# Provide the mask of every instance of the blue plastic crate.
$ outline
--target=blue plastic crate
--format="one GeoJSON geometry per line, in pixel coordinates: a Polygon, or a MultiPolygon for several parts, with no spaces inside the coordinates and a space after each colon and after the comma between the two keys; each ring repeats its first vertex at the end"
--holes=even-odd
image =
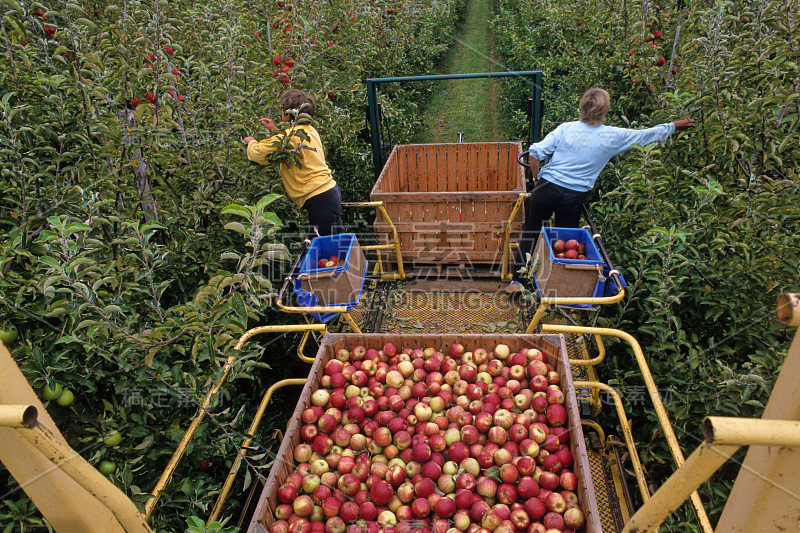
{"type": "MultiPolygon", "coordinates": [[[[368,267],[368,263],[353,233],[346,233],[314,238],[298,266],[297,274],[293,281],[293,288],[299,305],[305,307],[328,306],[345,306],[348,310],[358,305],[368,267]],[[318,267],[320,259],[327,259],[333,256],[343,259],[343,264],[330,267],[318,267]]],[[[321,322],[327,322],[337,317],[340,313],[308,313],[321,322]]]]}
{"type": "Polygon", "coordinates": [[[541,232],[547,246],[551,262],[555,264],[595,264],[606,265],[600,254],[588,230],[581,228],[564,228],[543,226],[541,232]],[[552,246],[555,241],[560,240],[566,241],[573,239],[584,245],[586,260],[558,258],[557,259],[552,251],[552,246]]]}

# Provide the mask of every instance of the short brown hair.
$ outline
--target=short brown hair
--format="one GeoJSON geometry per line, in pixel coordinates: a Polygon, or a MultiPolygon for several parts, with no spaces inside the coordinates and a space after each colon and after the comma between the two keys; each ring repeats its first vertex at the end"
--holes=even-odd
{"type": "Polygon", "coordinates": [[[292,89],[283,93],[280,98],[283,113],[287,113],[291,110],[300,110],[300,112],[313,116],[315,111],[315,100],[310,94],[298,89],[292,89]],[[304,104],[308,104],[301,110],[300,109],[304,104]]]}
{"type": "Polygon", "coordinates": [[[593,88],[586,91],[581,100],[580,107],[580,120],[593,126],[604,124],[610,104],[610,96],[608,92],[601,88],[593,88]]]}

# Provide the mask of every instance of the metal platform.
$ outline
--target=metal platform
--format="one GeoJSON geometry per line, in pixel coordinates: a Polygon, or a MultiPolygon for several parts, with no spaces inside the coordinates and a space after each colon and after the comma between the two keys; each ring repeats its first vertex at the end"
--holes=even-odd
{"type": "Polygon", "coordinates": [[[446,333],[450,332],[473,333],[523,332],[526,324],[524,310],[503,291],[505,283],[494,281],[468,281],[458,280],[423,280],[387,285],[378,284],[370,289],[359,305],[350,312],[363,331],[391,333],[446,333]]]}
{"type": "Polygon", "coordinates": [[[604,533],[616,533],[621,531],[629,517],[627,511],[623,516],[623,509],[619,504],[624,496],[621,492],[621,485],[619,479],[607,465],[611,462],[604,454],[590,449],[588,453],[588,461],[597,499],[597,504],[604,533]]]}

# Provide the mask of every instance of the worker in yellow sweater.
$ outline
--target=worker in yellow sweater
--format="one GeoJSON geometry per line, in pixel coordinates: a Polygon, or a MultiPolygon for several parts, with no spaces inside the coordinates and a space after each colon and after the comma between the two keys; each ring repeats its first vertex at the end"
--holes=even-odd
{"type": "MultiPolygon", "coordinates": [[[[293,150],[299,146],[300,166],[284,159],[280,164],[280,174],[287,196],[308,213],[309,223],[317,228],[320,235],[330,235],[339,232],[341,225],[341,190],[332,177],[331,169],[326,164],[324,151],[319,134],[313,126],[303,119],[297,120],[298,113],[304,113],[313,117],[315,109],[315,99],[304,91],[293,89],[281,94],[282,121],[290,123],[296,122],[293,130],[304,132],[307,140],[296,133],[288,140],[293,150]]],[[[250,136],[244,138],[248,159],[263,165],[270,164],[269,155],[277,151],[286,134],[290,134],[291,128],[284,131],[282,136],[272,118],[260,118],[258,122],[274,134],[266,139],[259,141],[250,136]]]]}

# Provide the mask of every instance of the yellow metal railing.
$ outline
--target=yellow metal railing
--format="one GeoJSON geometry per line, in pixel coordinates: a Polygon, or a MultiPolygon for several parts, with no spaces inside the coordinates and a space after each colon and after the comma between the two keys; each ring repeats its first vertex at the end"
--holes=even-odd
{"type": "Polygon", "coordinates": [[[234,348],[233,352],[227,359],[223,367],[222,375],[214,386],[209,389],[198,411],[178,445],[152,492],[152,497],[145,504],[146,518],[150,516],[162,492],[168,483],[205,416],[214,398],[227,378],[237,358],[238,352],[245,341],[257,334],[264,333],[284,333],[308,330],[319,331],[325,331],[325,324],[302,324],[298,325],[273,325],[263,326],[249,330],[242,335],[234,348]]]}
{"type": "MultiPolygon", "coordinates": [[[[631,462],[641,495],[644,501],[648,500],[650,496],[649,491],[630,427],[627,421],[627,418],[621,398],[614,388],[606,384],[598,382],[579,381],[575,381],[574,385],[576,389],[585,388],[595,389],[605,392],[613,399],[619,421],[629,454],[631,462]]],[[[622,464],[618,467],[622,470],[622,464]]]]}
{"type": "Polygon", "coordinates": [[[393,239],[391,243],[383,244],[361,246],[362,250],[375,250],[378,257],[378,263],[381,279],[406,279],[399,237],[396,229],[386,209],[383,201],[371,201],[367,202],[345,202],[341,205],[345,207],[375,207],[377,211],[387,223],[392,233],[393,239]],[[384,272],[381,250],[394,250],[397,259],[398,273],[388,273],[384,272]]]}
{"type": "MultiPolygon", "coordinates": [[[[542,333],[565,333],[615,337],[627,342],[632,349],[636,361],[641,373],[660,425],[675,463],[679,468],[684,462],[684,457],[670,421],[666,410],[640,345],[632,335],[616,329],[544,324],[542,328],[542,333]]],[[[690,499],[699,523],[704,532],[711,533],[713,530],[704,507],[698,493],[695,491],[691,493],[690,499]]]]}
{"type": "Polygon", "coordinates": [[[526,199],[530,197],[530,193],[520,193],[517,199],[506,223],[503,245],[502,268],[501,279],[505,280],[513,278],[510,272],[509,264],[511,260],[511,250],[512,246],[511,242],[511,230],[512,224],[526,199]]]}
{"type": "Polygon", "coordinates": [[[242,461],[246,456],[249,448],[257,431],[268,404],[275,391],[283,387],[292,385],[299,386],[305,385],[307,379],[284,379],[272,385],[266,392],[263,397],[256,413],[247,432],[247,436],[242,443],[240,447],[213,508],[210,516],[207,521],[209,524],[217,520],[237,476],[242,461]]]}
{"type": "Polygon", "coordinates": [[[547,309],[552,305],[575,305],[580,304],[599,305],[612,304],[621,301],[625,295],[625,291],[615,276],[611,276],[619,292],[615,296],[601,297],[541,297],[540,304],[526,330],[528,334],[533,333],[547,309]]]}
{"type": "MultiPolygon", "coordinates": [[[[116,522],[113,526],[108,523],[108,528],[118,526],[120,531],[140,532],[145,533],[151,531],[146,522],[146,518],[140,514],[129,498],[112,484],[108,479],[85,460],[61,438],[38,422],[38,410],[33,405],[0,405],[0,427],[14,428],[19,436],[51,462],[55,468],[90,493],[110,511],[116,522]]],[[[70,503],[61,501],[62,505],[70,503]]]]}
{"type": "MultiPolygon", "coordinates": [[[[247,431],[247,436],[240,447],[213,508],[210,516],[206,522],[210,524],[215,521],[219,516],[235,481],[242,462],[246,457],[248,450],[257,431],[267,407],[275,391],[283,387],[305,385],[307,379],[285,379],[272,385],[265,393],[247,431]]],[[[307,325],[297,325],[297,331],[304,331],[298,352],[298,357],[304,362],[313,363],[315,359],[304,356],[301,350],[305,345],[310,334],[315,331],[325,331],[325,325],[307,325]]],[[[236,349],[241,349],[245,342],[257,334],[272,332],[271,326],[264,326],[247,330],[237,342],[236,349]]],[[[282,435],[279,430],[280,439],[282,440],[282,435]]]]}
{"type": "MultiPolygon", "coordinates": [[[[651,500],[641,507],[626,525],[622,533],[657,533],[664,520],[692,494],[742,446],[751,446],[800,447],[800,421],[714,417],[707,417],[703,422],[705,440],[689,457],[683,465],[656,491],[651,500]]],[[[763,531],[778,531],[768,526],[769,521],[776,517],[763,516],[763,531]]],[[[795,475],[794,471],[786,474],[795,475]]]]}

